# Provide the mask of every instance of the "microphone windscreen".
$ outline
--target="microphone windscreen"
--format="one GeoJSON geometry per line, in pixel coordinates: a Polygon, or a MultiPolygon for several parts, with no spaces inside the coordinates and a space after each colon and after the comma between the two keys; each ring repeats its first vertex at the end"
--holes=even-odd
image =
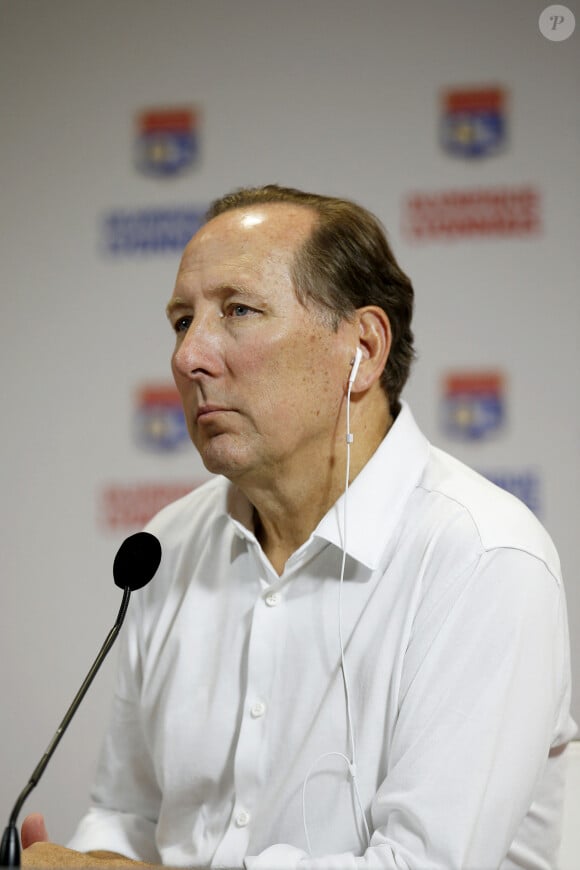
{"type": "Polygon", "coordinates": [[[153,535],[147,532],[138,532],[126,538],[120,547],[114,559],[113,568],[114,581],[117,586],[124,589],[128,587],[132,591],[138,590],[147,584],[154,576],[160,563],[162,552],[159,540],[153,535]]]}

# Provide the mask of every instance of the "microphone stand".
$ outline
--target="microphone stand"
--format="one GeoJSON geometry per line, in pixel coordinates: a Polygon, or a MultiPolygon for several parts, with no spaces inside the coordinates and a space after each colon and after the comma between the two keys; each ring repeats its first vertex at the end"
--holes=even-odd
{"type": "Polygon", "coordinates": [[[19,796],[10,815],[9,823],[4,832],[0,847],[0,867],[20,868],[20,843],[17,822],[18,816],[26,799],[38,783],[47,765],[105,658],[117,637],[124,620],[127,610],[132,589],[127,585],[123,592],[123,597],[116,621],[104,642],[93,664],[52,739],[46,751],[32,774],[28,783],[19,796]]]}

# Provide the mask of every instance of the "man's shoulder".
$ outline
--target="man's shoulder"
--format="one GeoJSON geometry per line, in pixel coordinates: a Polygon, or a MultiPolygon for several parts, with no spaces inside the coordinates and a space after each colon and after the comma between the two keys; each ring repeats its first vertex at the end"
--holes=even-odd
{"type": "Polygon", "coordinates": [[[155,577],[155,581],[144,588],[139,598],[143,610],[138,618],[148,625],[164,604],[169,588],[176,584],[183,589],[189,584],[193,567],[199,560],[199,554],[203,549],[217,546],[222,537],[226,518],[226,506],[229,483],[225,478],[216,476],[203,483],[185,495],[160,510],[146,526],[146,530],[156,536],[161,543],[162,557],[160,568],[155,577]],[[150,614],[145,618],[144,612],[150,614]]]}
{"type": "Polygon", "coordinates": [[[190,533],[198,528],[200,524],[206,526],[213,523],[225,513],[229,482],[221,476],[215,476],[204,482],[180,498],[169,504],[159,511],[148,524],[147,531],[157,535],[162,539],[174,535],[181,537],[185,531],[190,533]]]}
{"type": "Polygon", "coordinates": [[[549,535],[532,511],[518,499],[454,457],[432,446],[430,460],[426,467],[419,487],[439,503],[439,509],[455,515],[461,515],[479,540],[483,551],[488,551],[505,548],[519,550],[543,561],[554,576],[559,577],[560,567],[557,552],[549,535]]]}

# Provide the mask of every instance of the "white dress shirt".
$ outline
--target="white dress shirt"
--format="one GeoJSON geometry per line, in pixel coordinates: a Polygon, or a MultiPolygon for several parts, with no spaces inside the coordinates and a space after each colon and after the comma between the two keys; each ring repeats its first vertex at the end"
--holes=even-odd
{"type": "Polygon", "coordinates": [[[558,844],[564,755],[558,751],[576,732],[569,713],[570,681],[566,610],[557,554],[547,534],[523,504],[427,442],[404,405],[390,432],[349,488],[347,559],[342,594],[342,626],[357,753],[357,783],[372,839],[368,845],[346,762],[336,753],[350,754],[338,630],[342,498],[277,576],[253,534],[253,510],[243,495],[224,478],[216,478],[162,511],[148,527],[163,543],[162,565],[153,582],[134,595],[123,637],[116,695],[92,796],[93,803],[70,845],[80,850],[111,849],[132,857],[175,866],[319,870],[372,868],[474,870],[554,867],[558,844]],[[304,809],[313,852],[308,855],[303,816],[303,785],[310,769],[304,809]]]}

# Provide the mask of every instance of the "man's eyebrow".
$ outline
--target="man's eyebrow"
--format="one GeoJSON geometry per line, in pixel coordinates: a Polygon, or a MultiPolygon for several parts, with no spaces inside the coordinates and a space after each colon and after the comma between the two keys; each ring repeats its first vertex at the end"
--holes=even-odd
{"type": "Polygon", "coordinates": [[[167,317],[170,318],[174,311],[188,307],[188,303],[180,297],[172,297],[169,301],[166,306],[165,312],[167,317]]]}

